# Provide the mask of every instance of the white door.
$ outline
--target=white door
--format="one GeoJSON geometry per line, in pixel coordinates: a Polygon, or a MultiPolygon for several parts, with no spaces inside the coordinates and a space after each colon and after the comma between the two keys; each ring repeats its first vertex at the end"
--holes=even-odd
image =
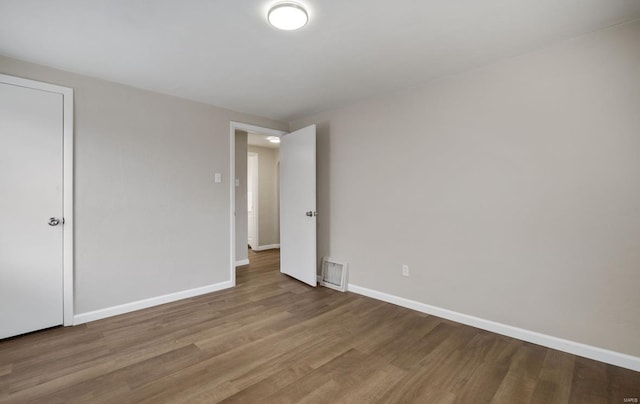
{"type": "Polygon", "coordinates": [[[258,245],[258,217],[259,213],[258,198],[259,185],[258,170],[258,154],[250,152],[249,151],[247,161],[247,188],[248,231],[248,243],[254,250],[258,245]]]}
{"type": "Polygon", "coordinates": [[[39,90],[0,82],[0,305],[0,339],[53,326],[63,324],[63,234],[62,230],[63,200],[63,94],[39,90]]]}
{"type": "Polygon", "coordinates": [[[281,272],[313,286],[317,286],[316,262],[316,126],[313,125],[285,135],[281,138],[280,161],[280,204],[281,234],[280,238],[281,250],[281,272]]]}

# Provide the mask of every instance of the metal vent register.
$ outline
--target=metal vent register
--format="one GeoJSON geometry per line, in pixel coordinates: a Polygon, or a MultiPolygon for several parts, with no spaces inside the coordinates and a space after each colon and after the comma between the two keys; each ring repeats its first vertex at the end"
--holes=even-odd
{"type": "Polygon", "coordinates": [[[322,262],[320,285],[344,292],[347,290],[347,263],[328,257],[323,257],[322,262]]]}

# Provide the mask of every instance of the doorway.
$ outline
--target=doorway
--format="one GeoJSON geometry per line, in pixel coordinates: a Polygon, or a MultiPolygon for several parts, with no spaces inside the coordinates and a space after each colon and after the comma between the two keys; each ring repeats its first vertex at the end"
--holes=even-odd
{"type": "Polygon", "coordinates": [[[279,144],[280,138],[272,135],[268,136],[259,133],[236,130],[235,137],[236,148],[235,152],[236,162],[235,184],[236,210],[235,222],[236,232],[236,265],[246,265],[249,258],[249,250],[256,252],[280,248],[279,235],[280,231],[279,208],[279,144]]]}
{"type": "Polygon", "coordinates": [[[279,138],[271,136],[269,137],[249,132],[247,136],[247,175],[248,235],[250,247],[255,251],[262,251],[280,247],[279,198],[278,186],[279,182],[278,164],[280,159],[279,138]]]}
{"type": "Polygon", "coordinates": [[[0,140],[0,183],[5,193],[0,202],[0,221],[4,224],[0,236],[0,339],[59,325],[72,325],[73,318],[73,89],[5,75],[0,75],[0,132],[4,134],[0,140]]]}
{"type": "Polygon", "coordinates": [[[231,140],[232,175],[231,202],[232,209],[231,222],[231,239],[232,243],[231,254],[231,278],[235,283],[235,267],[249,264],[249,244],[254,252],[279,247],[279,205],[278,201],[279,189],[279,181],[277,172],[278,168],[274,168],[275,173],[260,174],[260,165],[268,167],[271,161],[280,162],[275,147],[268,148],[264,146],[276,145],[268,141],[266,137],[273,137],[278,139],[287,132],[235,122],[231,122],[230,128],[231,140]],[[260,187],[261,181],[264,188],[269,188],[269,183],[277,184],[271,191],[262,193],[263,205],[259,200],[261,196],[260,187]],[[249,169],[250,164],[254,167],[257,173],[249,185],[249,169]],[[272,203],[263,202],[275,199],[276,203],[275,209],[272,203]],[[250,152],[252,156],[253,162],[249,164],[250,152]],[[250,209],[252,217],[253,224],[250,224],[250,209]],[[251,133],[252,141],[248,140],[251,133]],[[261,144],[256,144],[259,139],[261,144]]]}

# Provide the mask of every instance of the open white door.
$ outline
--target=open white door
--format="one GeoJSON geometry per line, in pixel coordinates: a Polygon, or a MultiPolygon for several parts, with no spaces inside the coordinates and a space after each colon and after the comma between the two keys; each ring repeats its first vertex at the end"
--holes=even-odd
{"type": "Polygon", "coordinates": [[[248,204],[247,208],[248,228],[248,243],[254,251],[259,246],[258,233],[258,189],[258,154],[249,152],[247,158],[247,198],[248,204]]]}
{"type": "Polygon", "coordinates": [[[280,218],[281,272],[313,286],[317,286],[316,261],[316,126],[312,125],[281,137],[280,164],[280,218]]]}

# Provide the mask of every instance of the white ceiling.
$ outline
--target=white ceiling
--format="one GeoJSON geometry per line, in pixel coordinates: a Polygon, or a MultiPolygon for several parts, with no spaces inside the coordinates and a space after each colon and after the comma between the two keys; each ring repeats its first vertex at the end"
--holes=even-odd
{"type": "Polygon", "coordinates": [[[268,140],[266,135],[262,135],[249,132],[247,139],[247,144],[253,146],[277,149],[279,148],[279,143],[273,143],[268,140]]]}
{"type": "Polygon", "coordinates": [[[276,30],[266,23],[266,11],[272,0],[0,0],[0,54],[131,85],[276,119],[291,120],[310,113],[351,103],[363,98],[407,88],[442,75],[459,72],[503,58],[527,52],[559,40],[570,38],[621,22],[640,18],[640,0],[392,0],[300,0],[309,9],[310,23],[300,31],[290,32],[276,30]]]}

